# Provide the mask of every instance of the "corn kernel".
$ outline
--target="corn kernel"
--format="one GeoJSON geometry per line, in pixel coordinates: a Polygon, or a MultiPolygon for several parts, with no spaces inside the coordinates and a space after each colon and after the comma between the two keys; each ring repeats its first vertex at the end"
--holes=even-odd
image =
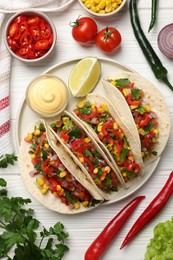
{"type": "Polygon", "coordinates": [[[59,175],[60,178],[64,178],[67,174],[65,171],[61,171],[59,175]]]}
{"type": "Polygon", "coordinates": [[[40,190],[42,194],[44,194],[49,190],[46,188],[44,188],[40,190]]]}
{"type": "Polygon", "coordinates": [[[105,171],[109,173],[111,170],[112,169],[108,166],[107,165],[104,169],[105,171]]]}
{"type": "Polygon", "coordinates": [[[124,90],[123,88],[123,94],[126,96],[130,95],[129,94],[129,90],[125,88],[124,90]]]}
{"type": "Polygon", "coordinates": [[[93,171],[94,174],[97,174],[98,172],[98,168],[95,168],[93,171]]]}
{"type": "Polygon", "coordinates": [[[112,11],[112,7],[110,6],[106,6],[105,11],[105,13],[110,13],[112,11]]]}
{"type": "Polygon", "coordinates": [[[133,110],[137,108],[139,106],[137,105],[132,105],[129,107],[133,110]]]}
{"type": "Polygon", "coordinates": [[[153,144],[154,143],[156,143],[156,138],[154,136],[152,139],[153,144]]]}
{"type": "Polygon", "coordinates": [[[28,133],[27,138],[28,140],[32,140],[33,136],[31,133],[28,133]]]}
{"type": "Polygon", "coordinates": [[[39,136],[41,133],[40,129],[35,129],[34,134],[35,136],[39,136]]]}
{"type": "Polygon", "coordinates": [[[48,149],[49,148],[49,144],[47,143],[45,143],[44,146],[44,148],[48,149]]]}
{"type": "Polygon", "coordinates": [[[123,138],[124,136],[124,132],[121,132],[119,135],[120,138],[123,138]]]}
{"type": "Polygon", "coordinates": [[[66,117],[63,117],[62,120],[64,122],[65,122],[70,118],[66,117]]]}
{"type": "Polygon", "coordinates": [[[123,172],[122,175],[123,177],[127,177],[127,173],[125,172],[123,172]]]}
{"type": "Polygon", "coordinates": [[[150,105],[146,105],[145,108],[146,111],[149,112],[151,111],[151,109],[150,105]]]}
{"type": "Polygon", "coordinates": [[[91,107],[94,111],[96,107],[96,104],[92,104],[91,107]]]}
{"type": "Polygon", "coordinates": [[[117,82],[113,80],[111,82],[112,85],[117,86],[117,82]]]}
{"type": "Polygon", "coordinates": [[[84,142],[88,143],[92,141],[91,140],[89,137],[86,137],[84,140],[84,142]]]}
{"type": "Polygon", "coordinates": [[[102,104],[102,106],[101,106],[104,111],[108,111],[108,107],[107,104],[102,104]]]}
{"type": "Polygon", "coordinates": [[[61,127],[62,124],[61,121],[57,121],[59,122],[56,122],[56,127],[61,127]]]}
{"type": "Polygon", "coordinates": [[[31,156],[32,159],[35,159],[36,157],[35,153],[34,155],[33,153],[31,156]]]}
{"type": "Polygon", "coordinates": [[[38,178],[36,180],[36,184],[40,186],[43,186],[45,183],[45,178],[43,177],[38,178]]]}
{"type": "Polygon", "coordinates": [[[139,128],[138,131],[140,135],[144,136],[145,135],[145,131],[141,128],[139,128]]]}
{"type": "Polygon", "coordinates": [[[106,5],[106,2],[103,0],[101,0],[101,2],[99,3],[99,7],[102,11],[105,7],[106,5]]]}
{"type": "Polygon", "coordinates": [[[98,125],[97,127],[97,131],[100,132],[101,132],[102,128],[102,125],[98,125]]]}
{"type": "Polygon", "coordinates": [[[118,129],[118,125],[117,122],[114,122],[113,125],[113,129],[116,130],[118,129]]]}
{"type": "Polygon", "coordinates": [[[62,189],[62,187],[58,184],[56,187],[57,192],[58,191],[61,191],[62,189]]]}
{"type": "Polygon", "coordinates": [[[145,153],[143,152],[141,152],[142,159],[144,157],[145,153]]]}
{"type": "Polygon", "coordinates": [[[82,164],[84,162],[84,158],[83,157],[79,157],[79,160],[82,164]]]}
{"type": "Polygon", "coordinates": [[[74,203],[74,207],[75,209],[79,209],[80,208],[80,204],[81,203],[78,202],[74,203]]]}
{"type": "Polygon", "coordinates": [[[77,106],[80,108],[83,108],[84,106],[84,101],[79,101],[81,102],[78,102],[77,106]]]}
{"type": "Polygon", "coordinates": [[[153,131],[157,136],[159,134],[159,130],[158,129],[154,129],[153,131]]]}
{"type": "Polygon", "coordinates": [[[95,0],[94,2],[97,4],[99,4],[101,0],[95,0]]]}
{"type": "Polygon", "coordinates": [[[84,207],[87,207],[89,203],[88,201],[83,201],[82,204],[84,207]]]}
{"type": "Polygon", "coordinates": [[[115,1],[112,5],[114,9],[117,9],[118,7],[118,5],[115,1]]]}

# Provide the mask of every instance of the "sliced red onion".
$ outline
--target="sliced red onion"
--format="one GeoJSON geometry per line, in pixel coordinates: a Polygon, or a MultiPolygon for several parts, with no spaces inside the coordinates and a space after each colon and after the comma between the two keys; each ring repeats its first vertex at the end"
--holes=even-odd
{"type": "Polygon", "coordinates": [[[173,58],[173,23],[166,25],[160,32],[158,36],[158,46],[161,52],[166,56],[170,58],[173,58]]]}
{"type": "Polygon", "coordinates": [[[52,155],[52,157],[50,157],[51,162],[52,161],[55,160],[59,159],[58,158],[57,154],[53,154],[55,155],[52,155]]]}
{"type": "Polygon", "coordinates": [[[36,169],[34,170],[29,172],[29,175],[32,177],[39,173],[36,169]]]}

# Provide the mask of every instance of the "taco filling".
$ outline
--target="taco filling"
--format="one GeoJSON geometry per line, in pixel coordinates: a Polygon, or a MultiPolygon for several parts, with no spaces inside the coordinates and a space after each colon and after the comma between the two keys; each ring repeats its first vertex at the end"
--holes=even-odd
{"type": "Polygon", "coordinates": [[[134,155],[130,147],[127,139],[123,131],[115,120],[111,115],[108,110],[107,104],[103,104],[100,106],[96,106],[96,104],[92,104],[88,101],[82,101],[78,103],[77,108],[73,111],[78,117],[89,124],[93,128],[101,142],[103,143],[110,153],[118,166],[123,177],[126,182],[138,176],[140,172],[140,167],[138,163],[136,163],[134,155]]]}
{"type": "Polygon", "coordinates": [[[65,167],[60,160],[55,152],[50,146],[46,137],[46,131],[44,126],[41,122],[40,125],[34,129],[33,133],[28,133],[27,137],[25,137],[25,141],[31,144],[28,151],[31,157],[31,161],[33,165],[34,170],[29,173],[31,176],[40,175],[36,179],[36,185],[39,189],[42,194],[46,194],[49,191],[54,195],[58,197],[61,201],[63,203],[71,209],[79,209],[81,204],[85,207],[95,206],[99,201],[94,199],[90,194],[75,178],[65,167]]]}
{"type": "Polygon", "coordinates": [[[127,78],[122,78],[118,79],[110,80],[109,82],[115,86],[122,94],[126,100],[127,104],[128,104],[130,109],[139,133],[141,144],[142,156],[143,160],[150,158],[151,155],[157,155],[157,151],[155,151],[155,146],[158,140],[159,134],[158,126],[158,122],[156,113],[152,111],[150,105],[144,101],[144,97],[145,93],[140,89],[136,87],[134,82],[132,82],[127,78]]]}
{"type": "Polygon", "coordinates": [[[90,175],[97,187],[106,193],[110,193],[118,190],[119,181],[115,173],[107,163],[103,157],[97,150],[97,149],[91,140],[83,129],[73,121],[70,117],[66,115],[62,115],[60,120],[50,125],[52,128],[71,151],[75,155],[86,170],[90,175]]]}

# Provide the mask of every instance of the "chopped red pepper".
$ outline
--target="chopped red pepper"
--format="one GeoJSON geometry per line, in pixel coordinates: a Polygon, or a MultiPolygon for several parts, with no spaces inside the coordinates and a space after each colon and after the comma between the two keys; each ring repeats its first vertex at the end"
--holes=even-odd
{"type": "Polygon", "coordinates": [[[138,100],[133,100],[132,94],[129,94],[126,99],[128,104],[131,106],[138,106],[141,102],[138,100]]]}
{"type": "Polygon", "coordinates": [[[101,132],[102,132],[105,137],[108,133],[106,129],[108,128],[112,128],[113,126],[113,121],[109,121],[107,122],[102,125],[101,132]]]}
{"type": "Polygon", "coordinates": [[[63,130],[61,133],[61,138],[66,142],[70,141],[69,140],[69,135],[66,133],[70,132],[67,130],[63,130]]]}
{"type": "Polygon", "coordinates": [[[129,171],[133,171],[135,173],[139,173],[140,172],[140,168],[139,164],[135,163],[129,163],[131,164],[127,165],[127,170],[129,171]]]}
{"type": "Polygon", "coordinates": [[[136,221],[128,233],[123,242],[120,248],[121,249],[127,245],[133,238],[136,234],[140,232],[146,224],[154,218],[162,209],[165,205],[169,199],[173,192],[173,171],[172,171],[169,176],[165,184],[161,190],[158,194],[143,212],[136,221]]]}
{"type": "Polygon", "coordinates": [[[148,114],[149,113],[144,113],[143,117],[144,115],[144,117],[139,124],[140,127],[144,127],[145,126],[150,122],[151,118],[148,114]]]}
{"type": "Polygon", "coordinates": [[[112,241],[119,231],[128,218],[130,216],[141,200],[145,198],[145,196],[138,196],[129,202],[113,219],[107,224],[103,230],[99,235],[93,242],[87,250],[85,254],[85,260],[98,260],[100,257],[104,252],[108,246],[112,241]]]}
{"type": "Polygon", "coordinates": [[[83,156],[84,160],[84,162],[86,162],[89,166],[89,170],[87,170],[91,173],[93,173],[94,168],[93,164],[90,160],[90,159],[85,156],[83,156]]]}

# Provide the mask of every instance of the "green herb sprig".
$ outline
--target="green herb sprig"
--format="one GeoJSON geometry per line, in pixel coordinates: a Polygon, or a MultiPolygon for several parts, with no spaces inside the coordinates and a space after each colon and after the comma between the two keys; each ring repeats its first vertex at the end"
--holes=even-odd
{"type": "Polygon", "coordinates": [[[13,154],[5,154],[1,156],[0,157],[0,168],[7,168],[9,164],[14,165],[15,161],[17,161],[18,157],[13,154]]]}
{"type": "Polygon", "coordinates": [[[0,258],[7,257],[5,258],[9,260],[13,259],[18,260],[26,260],[30,259],[39,260],[61,260],[64,255],[69,249],[64,243],[67,237],[68,237],[68,233],[64,231],[64,226],[61,222],[57,222],[54,226],[47,229],[43,226],[40,230],[41,223],[33,217],[34,210],[25,206],[30,203],[31,203],[31,199],[25,199],[21,197],[16,197],[8,198],[6,190],[6,181],[0,177],[0,186],[4,188],[0,190],[0,228],[2,232],[0,236],[0,258]],[[11,256],[12,251],[14,255],[11,259],[11,256]],[[42,245],[44,240],[44,246],[42,245]],[[10,250],[10,256],[8,255],[10,250]]]}

